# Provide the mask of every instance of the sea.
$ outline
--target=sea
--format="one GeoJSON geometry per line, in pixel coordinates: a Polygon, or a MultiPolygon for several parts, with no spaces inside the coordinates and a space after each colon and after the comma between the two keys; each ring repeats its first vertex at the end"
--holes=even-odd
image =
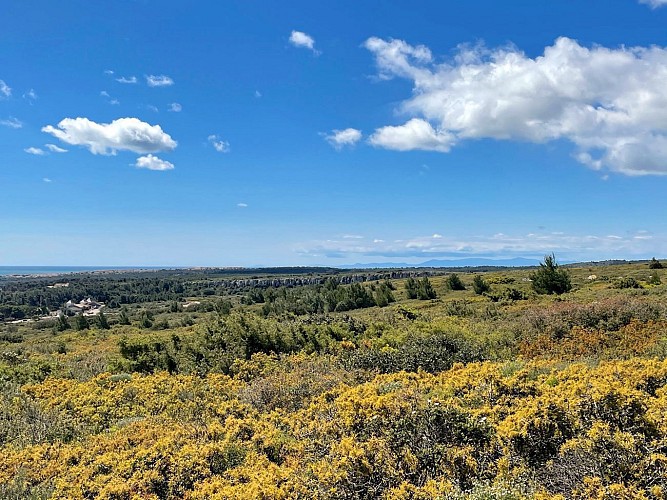
{"type": "Polygon", "coordinates": [[[23,276],[30,275],[52,275],[82,272],[113,270],[161,269],[160,267],[140,266],[142,267],[122,266],[0,266],[0,276],[17,275],[23,276]]]}

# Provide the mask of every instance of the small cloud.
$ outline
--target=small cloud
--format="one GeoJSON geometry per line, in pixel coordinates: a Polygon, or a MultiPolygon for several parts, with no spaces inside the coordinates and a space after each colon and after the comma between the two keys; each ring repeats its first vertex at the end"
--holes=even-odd
{"type": "Polygon", "coordinates": [[[362,138],[362,134],[360,130],[352,128],[346,128],[348,129],[340,130],[334,129],[331,134],[322,134],[329,144],[338,150],[346,146],[354,146],[362,138]]]}
{"type": "Polygon", "coordinates": [[[317,55],[321,53],[314,48],[315,40],[311,36],[303,32],[293,30],[290,36],[289,41],[293,46],[301,48],[306,48],[310,50],[317,55]]]}
{"type": "Polygon", "coordinates": [[[342,236],[344,240],[345,239],[363,239],[363,236],[354,234],[346,234],[342,236]]]}
{"type": "Polygon", "coordinates": [[[0,125],[5,126],[11,128],[18,129],[23,127],[23,123],[19,120],[13,117],[11,117],[5,120],[0,120],[0,125]]]}
{"type": "Polygon", "coordinates": [[[441,234],[435,233],[432,236],[433,239],[441,239],[443,236],[441,234]]]}
{"type": "Polygon", "coordinates": [[[262,93],[260,91],[256,90],[255,89],[254,95],[256,98],[260,98],[262,97],[262,93]]]}
{"type": "Polygon", "coordinates": [[[182,110],[182,105],[176,102],[170,103],[168,111],[173,112],[181,112],[182,110]]]}
{"type": "Polygon", "coordinates": [[[161,151],[170,151],[176,148],[177,142],[173,140],[169,134],[165,133],[159,125],[151,125],[136,118],[120,118],[108,123],[97,123],[86,118],[79,117],[77,118],[66,118],[60,121],[56,127],[49,125],[42,128],[43,132],[50,134],[68,144],[85,146],[94,154],[109,154],[114,155],[119,150],[126,150],[141,154],[151,153],[161,151]]]}
{"type": "Polygon", "coordinates": [[[24,149],[25,152],[32,155],[36,155],[41,156],[46,154],[47,153],[43,150],[39,148],[34,147],[30,147],[24,149]]]}
{"type": "Polygon", "coordinates": [[[100,92],[100,96],[104,97],[108,99],[108,103],[112,105],[116,105],[120,104],[120,101],[118,99],[112,98],[111,97],[109,93],[105,90],[104,90],[100,92]]]}
{"type": "Polygon", "coordinates": [[[146,81],[148,86],[152,87],[156,87],[169,86],[173,85],[174,83],[173,79],[168,76],[164,75],[145,75],[146,81]]]}
{"type": "Polygon", "coordinates": [[[28,100],[31,104],[39,98],[34,90],[35,89],[30,89],[22,95],[22,98],[28,100]]]}
{"type": "Polygon", "coordinates": [[[154,112],[159,112],[159,110],[157,106],[151,105],[146,105],[146,108],[154,112]]]}
{"type": "Polygon", "coordinates": [[[384,243],[385,241],[386,240],[379,239],[375,239],[374,238],[373,243],[384,243]]]}
{"type": "Polygon", "coordinates": [[[129,77],[122,77],[116,78],[116,81],[123,84],[136,84],[138,80],[137,80],[136,76],[131,76],[129,77]]]}
{"type": "Polygon", "coordinates": [[[138,168],[143,168],[156,171],[161,171],[172,170],[175,168],[173,164],[167,161],[161,159],[151,154],[149,154],[138,158],[134,166],[138,168]]]}
{"type": "Polygon", "coordinates": [[[115,71],[108,69],[104,71],[104,74],[109,75],[113,75],[115,71]]]}
{"type": "Polygon", "coordinates": [[[44,180],[42,181],[46,183],[50,183],[53,181],[49,178],[45,177],[41,180],[44,180]]]}
{"type": "Polygon", "coordinates": [[[11,96],[12,90],[5,82],[4,80],[0,80],[0,98],[6,98],[11,96]]]}
{"type": "Polygon", "coordinates": [[[50,151],[56,153],[66,153],[68,150],[61,148],[56,145],[52,144],[45,144],[45,147],[50,151]]]}
{"type": "Polygon", "coordinates": [[[216,135],[209,135],[207,139],[209,143],[211,143],[217,152],[225,153],[230,151],[230,143],[221,139],[216,135]]]}
{"type": "Polygon", "coordinates": [[[247,208],[248,206],[248,204],[244,203],[239,203],[238,202],[237,207],[242,208],[247,208]]]}

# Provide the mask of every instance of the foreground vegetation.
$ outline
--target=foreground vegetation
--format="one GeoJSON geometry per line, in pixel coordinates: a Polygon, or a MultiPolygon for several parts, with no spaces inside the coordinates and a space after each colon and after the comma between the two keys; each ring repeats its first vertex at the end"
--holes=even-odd
{"type": "MultiPolygon", "coordinates": [[[[539,269],[422,274],[369,273],[362,278],[345,279],[339,274],[326,274],[296,283],[271,279],[212,288],[213,277],[195,280],[164,276],[165,281],[182,285],[175,294],[120,301],[105,309],[104,318],[63,317],[0,325],[0,498],[204,499],[209,498],[449,498],[496,499],[548,498],[657,499],[667,495],[667,290],[654,263],[564,269],[548,259],[539,269]]],[[[8,289],[20,296],[37,295],[55,279],[0,283],[6,307],[13,307],[8,289]]],[[[106,297],[121,297],[127,282],[118,276],[104,284],[106,297]]],[[[131,279],[132,288],[149,287],[140,276],[131,279]]],[[[160,288],[155,276],[145,275],[155,293],[160,288]]]]}

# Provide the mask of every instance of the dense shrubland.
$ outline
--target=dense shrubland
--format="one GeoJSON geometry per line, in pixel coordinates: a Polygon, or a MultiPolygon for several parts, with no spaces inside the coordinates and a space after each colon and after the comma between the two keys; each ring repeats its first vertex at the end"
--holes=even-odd
{"type": "Polygon", "coordinates": [[[207,498],[447,498],[498,499],[545,498],[658,499],[667,494],[667,285],[649,282],[655,270],[643,265],[576,269],[552,268],[560,284],[566,274],[571,291],[537,293],[534,272],[524,270],[453,274],[344,284],[336,278],[298,287],[251,287],[236,294],[197,294],[108,310],[106,327],[98,320],[78,329],[74,317],[66,329],[35,324],[0,325],[0,498],[202,499],[207,498]],[[631,278],[643,288],[617,287],[617,282],[631,278]]]}

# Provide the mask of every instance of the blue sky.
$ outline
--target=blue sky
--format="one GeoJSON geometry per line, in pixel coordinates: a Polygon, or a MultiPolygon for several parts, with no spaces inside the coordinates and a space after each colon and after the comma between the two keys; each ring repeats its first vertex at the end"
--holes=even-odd
{"type": "Polygon", "coordinates": [[[667,8],[662,0],[405,2],[355,1],[319,2],[180,2],[143,0],[107,2],[30,0],[6,2],[0,27],[0,265],[160,265],[169,266],[340,265],[362,262],[419,262],[431,259],[537,257],[553,252],[562,260],[667,257],[667,30],[667,8]]]}

